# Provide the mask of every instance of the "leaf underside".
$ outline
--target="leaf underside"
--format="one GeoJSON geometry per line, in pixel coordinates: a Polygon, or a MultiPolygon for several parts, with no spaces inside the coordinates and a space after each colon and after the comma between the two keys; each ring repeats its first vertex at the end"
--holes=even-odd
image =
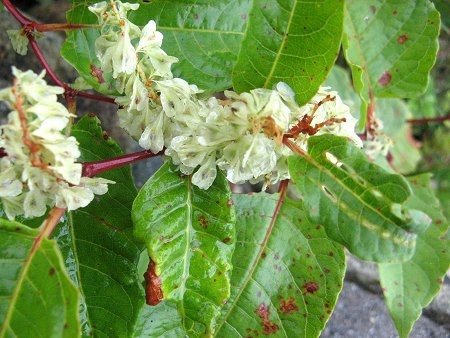
{"type": "Polygon", "coordinates": [[[402,176],[388,173],[379,167],[369,162],[361,150],[351,144],[344,138],[331,135],[322,135],[309,138],[308,153],[303,156],[292,156],[289,160],[289,169],[297,188],[302,196],[311,219],[324,226],[328,235],[332,239],[344,245],[354,254],[362,259],[383,262],[400,261],[409,259],[414,251],[416,235],[410,231],[408,223],[402,216],[402,211],[393,213],[395,209],[403,210],[402,205],[410,194],[410,189],[406,181],[402,176]]]}
{"type": "Polygon", "coordinates": [[[235,219],[229,186],[223,175],[219,174],[211,187],[206,191],[193,186],[188,177],[181,177],[178,171],[167,162],[141,189],[133,205],[133,219],[135,226],[135,236],[146,243],[150,258],[156,265],[155,271],[161,282],[161,287],[164,299],[176,301],[186,332],[194,337],[212,334],[215,322],[224,303],[228,300],[230,293],[231,258],[234,249],[235,237],[234,223],[235,219]]]}

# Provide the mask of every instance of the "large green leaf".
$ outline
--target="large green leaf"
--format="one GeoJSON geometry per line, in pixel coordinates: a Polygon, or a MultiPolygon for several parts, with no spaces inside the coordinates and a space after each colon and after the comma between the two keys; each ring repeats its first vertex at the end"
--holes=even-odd
{"type": "Polygon", "coordinates": [[[363,101],[361,108],[361,116],[365,116],[368,102],[371,96],[384,97],[413,97],[419,95],[426,89],[428,74],[435,60],[438,47],[438,38],[440,23],[439,14],[429,0],[406,1],[388,0],[370,0],[366,1],[350,0],[345,2],[344,37],[343,43],[346,58],[352,70],[355,87],[360,94],[363,101]]]}
{"type": "Polygon", "coordinates": [[[437,294],[441,287],[444,276],[450,265],[450,241],[444,237],[448,227],[448,223],[442,213],[439,203],[430,188],[430,175],[425,174],[409,178],[413,190],[413,194],[408,202],[413,207],[428,213],[433,220],[433,224],[423,233],[418,235],[415,254],[409,261],[401,263],[379,264],[380,281],[383,287],[387,305],[400,337],[408,337],[414,323],[420,316],[423,308],[428,305],[437,294]]]}
{"type": "Polygon", "coordinates": [[[39,246],[35,245],[39,232],[16,222],[11,222],[0,218],[0,337],[76,337],[80,335],[80,323],[78,315],[79,295],[74,285],[67,274],[61,254],[54,240],[43,239],[39,246]]]}
{"type": "Polygon", "coordinates": [[[271,195],[261,193],[252,195],[235,195],[234,200],[237,211],[237,237],[236,248],[233,258],[232,291],[231,298],[225,306],[219,319],[216,337],[263,337],[267,335],[275,337],[317,337],[324,327],[333,309],[342,286],[345,269],[345,256],[342,247],[328,238],[322,225],[309,221],[301,201],[285,200],[279,211],[277,205],[279,194],[271,195]]]}
{"type": "Polygon", "coordinates": [[[149,255],[156,265],[155,272],[161,283],[161,288],[164,299],[176,301],[184,326],[189,335],[193,337],[213,334],[214,324],[222,306],[230,297],[230,285],[231,259],[235,243],[235,217],[228,183],[220,172],[211,188],[206,191],[192,185],[189,177],[184,177],[167,162],[141,189],[133,205],[133,219],[135,226],[135,235],[146,243],[149,255]]]}
{"type": "Polygon", "coordinates": [[[343,26],[343,1],[339,0],[306,1],[294,0],[284,0],[270,1],[254,0],[250,11],[249,20],[236,65],[233,71],[233,83],[236,91],[245,91],[255,88],[264,87],[269,88],[274,84],[280,81],[288,83],[296,93],[296,98],[299,104],[304,104],[315,94],[333,65],[339,50],[343,26]]]}
{"type": "Polygon", "coordinates": [[[350,143],[344,138],[331,135],[322,135],[309,138],[308,147],[308,153],[303,156],[292,156],[289,160],[289,170],[294,181],[303,198],[310,217],[316,222],[324,226],[328,235],[334,240],[344,245],[354,254],[363,259],[384,262],[408,260],[414,252],[416,235],[411,232],[416,226],[414,217],[401,206],[410,195],[410,189],[406,181],[402,176],[388,173],[379,167],[369,162],[361,150],[350,143]]]}
{"type": "MultiPolygon", "coordinates": [[[[140,1],[140,8],[130,16],[130,20],[143,27],[150,20],[155,20],[157,24],[157,29],[164,34],[163,49],[170,55],[176,56],[180,60],[173,68],[173,73],[209,92],[220,91],[231,87],[231,72],[236,60],[247,21],[250,2],[237,0],[154,0],[147,3],[140,1]]],[[[99,35],[98,30],[94,29],[70,31],[61,52],[63,57],[77,69],[80,74],[96,89],[106,93],[111,92],[104,86],[99,86],[98,78],[92,70],[98,68],[100,65],[95,55],[94,42],[99,35]]],[[[95,16],[87,10],[87,6],[97,1],[83,0],[73,0],[73,9],[67,13],[68,21],[74,23],[96,23],[95,16]]]]}
{"type": "MultiPolygon", "coordinates": [[[[137,274],[137,264],[142,247],[134,242],[132,231],[131,208],[136,193],[129,166],[108,171],[101,176],[117,182],[109,186],[107,194],[98,197],[87,207],[70,213],[64,223],[55,230],[55,237],[63,252],[67,268],[71,277],[78,287],[82,296],[81,318],[84,335],[93,335],[99,337],[130,336],[136,319],[145,299],[137,274]]],[[[96,117],[85,117],[74,126],[72,133],[78,140],[82,154],[81,161],[95,161],[122,155],[120,147],[103,133],[99,121],[96,117]]]]}

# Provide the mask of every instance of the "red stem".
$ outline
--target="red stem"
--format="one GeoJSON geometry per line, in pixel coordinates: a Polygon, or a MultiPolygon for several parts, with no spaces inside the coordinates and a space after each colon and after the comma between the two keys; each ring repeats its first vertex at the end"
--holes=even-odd
{"type": "Polygon", "coordinates": [[[443,116],[431,118],[413,119],[408,119],[407,122],[413,124],[423,124],[433,122],[443,122],[449,120],[450,120],[450,114],[446,115],[448,116],[443,116]]]}
{"type": "MultiPolygon", "coordinates": [[[[27,18],[21,13],[16,8],[9,0],[2,0],[5,7],[14,17],[20,24],[22,26],[32,48],[36,56],[51,79],[55,84],[65,89],[68,95],[79,96],[94,100],[115,104],[114,99],[106,96],[88,93],[75,90],[62,81],[56,74],[46,60],[32,33],[38,27],[44,27],[50,25],[41,25],[27,18]]],[[[74,29],[76,25],[67,24],[66,27],[73,26],[74,29]]],[[[57,27],[61,27],[63,24],[56,24],[57,27]]]]}
{"type": "Polygon", "coordinates": [[[147,150],[138,152],[124,155],[110,159],[93,162],[87,162],[83,163],[83,176],[88,177],[92,177],[101,173],[118,167],[136,162],[153,157],[163,155],[164,150],[161,151],[155,154],[147,150]]]}

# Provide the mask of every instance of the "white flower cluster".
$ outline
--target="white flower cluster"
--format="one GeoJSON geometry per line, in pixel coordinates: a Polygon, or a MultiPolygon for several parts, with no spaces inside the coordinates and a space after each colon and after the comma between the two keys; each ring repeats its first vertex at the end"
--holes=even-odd
{"type": "MultiPolygon", "coordinates": [[[[300,108],[295,101],[293,90],[284,83],[278,83],[274,89],[256,89],[246,93],[225,92],[226,100],[219,100],[214,97],[203,99],[197,95],[202,92],[196,87],[179,78],[173,78],[170,68],[177,59],[166,54],[161,48],[163,35],[156,30],[155,22],[151,21],[141,30],[127,19],[127,11],[137,9],[139,5],[112,1],[98,3],[88,8],[97,15],[101,28],[101,35],[96,41],[97,54],[103,71],[112,73],[113,78],[117,79],[116,90],[123,95],[115,100],[121,107],[119,114],[122,126],[144,148],[156,153],[166,148],[165,154],[171,157],[182,173],[192,176],[192,183],[203,189],[209,188],[215,179],[218,167],[225,172],[228,180],[235,183],[266,181],[267,185],[289,177],[287,157],[293,153],[282,144],[283,136],[305,116],[310,115],[311,127],[322,124],[314,133],[331,133],[348,137],[361,147],[361,141],[354,131],[356,121],[336,94],[323,87],[310,103],[300,108]],[[317,107],[316,104],[328,96],[334,97],[317,107]]],[[[294,140],[305,149],[309,133],[300,133],[294,140]]]]}
{"type": "Polygon", "coordinates": [[[38,75],[30,71],[23,72],[13,67],[14,85],[0,91],[0,99],[10,105],[11,111],[8,116],[7,124],[0,126],[0,147],[4,148],[7,155],[0,159],[0,199],[8,218],[13,219],[18,215],[23,215],[28,218],[41,216],[45,214],[47,206],[65,208],[72,210],[85,206],[93,200],[95,194],[104,194],[107,190],[107,183],[115,183],[105,179],[81,177],[83,166],[75,161],[80,155],[76,138],[65,135],[65,129],[72,116],[63,105],[57,102],[57,94],[62,94],[64,90],[60,87],[50,86],[43,79],[45,72],[38,75]]]}

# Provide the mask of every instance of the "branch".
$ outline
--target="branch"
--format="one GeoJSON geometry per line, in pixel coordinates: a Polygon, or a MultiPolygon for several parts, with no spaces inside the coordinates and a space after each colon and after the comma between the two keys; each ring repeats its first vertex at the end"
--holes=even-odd
{"type": "Polygon", "coordinates": [[[412,119],[408,119],[407,122],[413,124],[422,124],[436,122],[443,122],[449,120],[450,120],[450,114],[446,115],[448,116],[443,116],[431,118],[412,119]]]}
{"type": "MultiPolygon", "coordinates": [[[[68,95],[86,97],[84,98],[115,104],[114,99],[106,96],[79,91],[72,88],[60,79],[49,65],[44,56],[32,33],[38,29],[35,27],[47,27],[53,25],[41,25],[29,19],[19,12],[15,6],[8,0],[2,0],[4,5],[22,27],[37,58],[53,82],[64,89],[68,95]]],[[[66,24],[65,27],[73,27],[70,29],[75,29],[75,25],[66,24]]],[[[60,27],[65,26],[62,24],[56,24],[55,27],[60,27]]]]}
{"type": "Polygon", "coordinates": [[[124,155],[110,159],[93,162],[87,162],[83,163],[83,176],[88,177],[92,177],[99,174],[112,169],[129,164],[153,157],[163,155],[164,153],[164,149],[159,152],[155,154],[147,150],[142,151],[130,154],[124,155]]]}

